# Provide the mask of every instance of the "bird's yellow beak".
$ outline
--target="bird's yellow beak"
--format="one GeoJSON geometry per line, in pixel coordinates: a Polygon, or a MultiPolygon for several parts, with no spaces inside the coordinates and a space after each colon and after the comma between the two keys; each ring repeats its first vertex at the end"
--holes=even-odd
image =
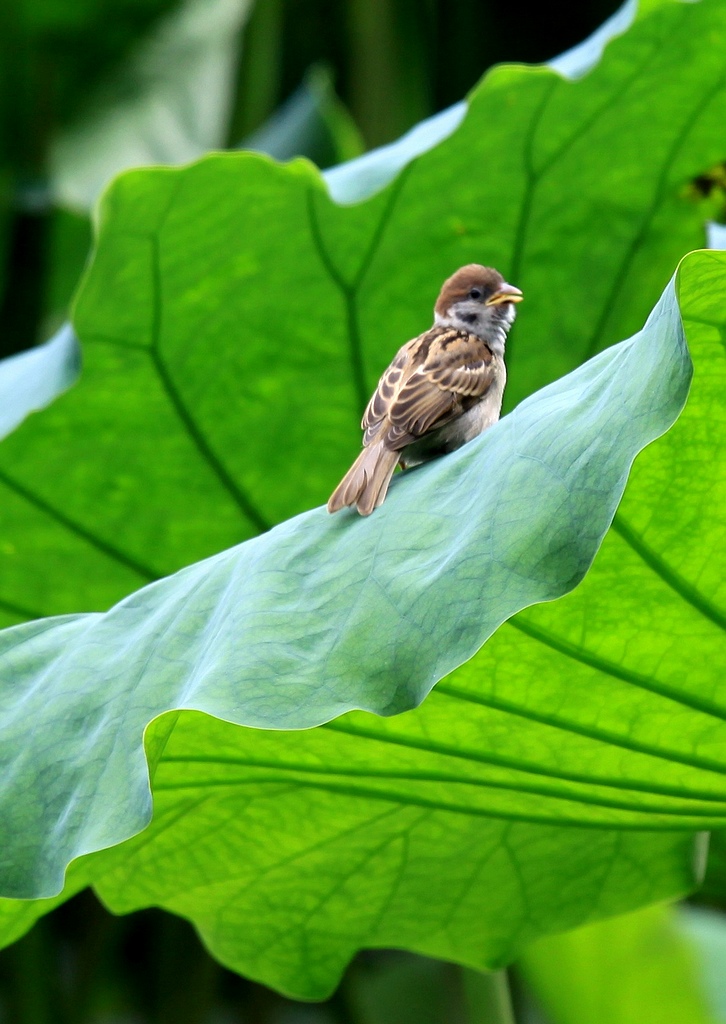
{"type": "Polygon", "coordinates": [[[523,294],[520,289],[505,282],[495,294],[488,299],[485,304],[487,306],[499,305],[508,302],[516,303],[523,301],[523,294]]]}

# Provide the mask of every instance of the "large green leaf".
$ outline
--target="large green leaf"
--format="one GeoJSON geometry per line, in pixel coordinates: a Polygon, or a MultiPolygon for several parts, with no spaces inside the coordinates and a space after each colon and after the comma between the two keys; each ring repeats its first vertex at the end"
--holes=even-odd
{"type": "MultiPolygon", "coordinates": [[[[724,809],[723,777],[667,753],[683,740],[698,748],[700,714],[653,696],[663,753],[640,751],[631,734],[644,707],[637,684],[617,695],[621,731],[573,730],[565,718],[528,726],[526,703],[512,717],[490,712],[486,673],[476,671],[486,647],[413,714],[385,721],[357,713],[322,729],[296,733],[247,731],[196,713],[158,719],[147,732],[155,793],[154,823],[136,840],[87,860],[87,876],[116,911],[154,903],[192,917],[220,960],[297,995],[325,993],[359,945],[402,945],[480,966],[507,959],[529,938],[688,888],[688,841],[632,829],[691,829],[720,820],[724,809]],[[506,733],[528,750],[528,761],[503,755],[506,733]],[[620,826],[627,834],[577,829],[577,823],[620,826]]],[[[244,722],[249,706],[269,725],[282,725],[290,683],[282,675],[255,694],[255,678],[240,675],[251,657],[262,674],[275,667],[275,637],[263,644],[266,614],[254,616],[257,644],[245,645],[245,613],[238,617],[239,575],[224,573],[225,592],[214,605],[214,573],[251,553],[245,584],[264,569],[267,549],[281,554],[299,536],[308,542],[295,565],[305,608],[315,607],[321,578],[328,625],[344,612],[345,591],[324,589],[339,537],[351,538],[364,577],[369,532],[378,544],[399,521],[410,526],[447,477],[456,492],[456,467],[470,466],[472,504],[483,504],[489,470],[501,492],[497,462],[508,476],[512,459],[487,461],[487,454],[517,438],[519,458],[536,467],[564,452],[576,505],[584,497],[575,483],[595,468],[598,446],[591,433],[579,458],[571,443],[589,421],[605,432],[606,466],[622,444],[631,445],[646,421],[665,415],[687,378],[671,290],[640,337],[601,356],[527,402],[489,434],[451,458],[401,479],[380,514],[366,521],[312,512],[232,552],[140,592],[107,616],[83,616],[18,627],[3,634],[23,752],[11,764],[19,789],[8,800],[5,835],[19,837],[21,848],[5,850],[5,892],[29,892],[27,885],[60,885],[54,862],[121,839],[142,826],[148,813],[146,771],[138,749],[143,724],[162,709],[149,700],[174,688],[178,705],[244,722]],[[55,745],[28,743],[26,723],[46,713],[55,745]],[[182,597],[164,626],[166,593],[182,587],[182,597]],[[554,403],[569,430],[556,430],[546,412],[554,403]],[[208,649],[185,670],[189,646],[200,643],[208,649]],[[194,623],[193,607],[207,608],[208,619],[194,623]],[[60,774],[53,765],[61,751],[66,766],[60,774]],[[640,379],[640,401],[628,406],[640,379]]],[[[710,407],[719,358],[703,325],[722,312],[725,256],[707,253],[691,256],[680,273],[683,307],[701,315],[691,337],[701,375],[678,426],[639,457],[628,488],[651,506],[662,497],[662,464],[710,407]]],[[[432,544],[422,570],[408,557],[402,587],[395,542],[374,576],[392,599],[362,632],[368,642],[393,626],[392,612],[422,590],[412,582],[421,570],[436,589],[437,545],[432,544]]],[[[327,631],[311,634],[293,592],[280,603],[285,576],[274,570],[273,626],[303,636],[286,653],[301,652],[295,683],[326,644],[327,631]]],[[[349,669],[337,685],[296,692],[298,723],[355,680],[349,669]]],[[[571,544],[559,479],[558,551],[531,571],[548,575],[571,544]]],[[[568,650],[537,682],[567,695],[568,650]]],[[[492,548],[468,535],[467,590],[492,548]]],[[[590,575],[604,591],[618,582],[602,553],[590,575]]],[[[449,565],[438,586],[457,580],[457,545],[449,543],[442,553],[449,565]]],[[[406,673],[404,646],[399,659],[384,659],[373,682],[380,685],[387,671],[406,673]]],[[[636,641],[640,622],[617,623],[625,648],[636,641]]],[[[402,642],[422,604],[415,600],[398,632],[402,642]]],[[[586,584],[551,609],[588,600],[586,584]]],[[[549,490],[536,478],[541,494],[524,505],[543,507],[549,490]]],[[[647,587],[652,569],[644,562],[636,587],[647,587]]],[[[522,668],[514,649],[510,671],[522,668]]],[[[428,629],[436,631],[439,603],[428,629]]],[[[7,920],[17,927],[11,900],[7,920]]]]}
{"type": "MultiPolygon", "coordinates": [[[[720,50],[703,43],[724,30],[726,11],[707,0],[698,5],[665,4],[610,47],[599,69],[575,85],[541,69],[499,69],[478,90],[463,126],[371,201],[345,210],[328,201],[312,169],[241,156],[215,157],[182,172],[145,172],[121,178],[104,205],[97,253],[74,317],[88,356],[81,386],[22,427],[0,450],[5,537],[1,585],[9,622],[21,606],[47,613],[102,608],[152,578],[211,553],[325,497],[358,445],[357,408],[398,342],[421,327],[441,278],[459,263],[480,258],[499,265],[528,294],[509,356],[512,401],[641,323],[681,252],[700,240],[704,204],[688,198],[687,179],[721,158],[717,130],[725,107],[720,50]]],[[[348,955],[360,945],[401,944],[480,966],[505,959],[534,936],[687,889],[689,838],[654,830],[699,828],[723,820],[722,701],[719,696],[721,566],[713,543],[723,528],[723,465],[710,465],[719,449],[724,277],[722,258],[698,254],[683,265],[678,285],[696,362],[695,388],[678,426],[639,458],[619,517],[589,577],[571,597],[517,617],[413,713],[386,721],[360,713],[309,733],[247,731],[191,712],[154,721],[146,732],[155,768],[155,821],[138,839],[80,863],[118,911],[152,902],[191,916],[222,960],[300,995],[327,991],[348,955]]],[[[302,536],[331,538],[322,563],[313,542],[299,564],[316,568],[309,585],[336,577],[330,554],[354,546],[363,564],[375,536],[392,561],[376,608],[349,651],[373,658],[397,622],[382,603],[390,577],[396,613],[408,612],[396,638],[417,698],[438,675],[468,655],[506,613],[575,583],[609,518],[630,456],[675,416],[686,381],[671,290],[645,335],[622,351],[641,354],[620,390],[593,392],[613,358],[607,354],[573,379],[585,387],[579,406],[569,380],[534,398],[469,450],[399,480],[385,507],[367,522],[313,512],[252,544],[253,554],[302,536]],[[570,482],[589,480],[619,411],[627,414],[597,483],[607,494],[594,519],[571,515],[594,497],[551,476],[530,501],[507,486],[517,517],[487,520],[473,504],[493,483],[477,474],[501,444],[511,454],[516,424],[531,423],[540,402],[549,412],[547,431],[529,431],[526,446],[556,441],[520,484],[531,488],[560,455],[570,482]],[[456,591],[464,602],[482,585],[524,577],[450,627],[450,610],[421,590],[448,556],[466,577],[456,591]],[[444,512],[462,491],[469,466],[471,518],[446,550],[444,512]],[[516,544],[481,549],[466,573],[463,544],[488,524],[516,544]],[[597,427],[592,456],[568,461],[584,424],[597,427]],[[403,551],[386,529],[410,508],[403,551]],[[406,554],[435,535],[430,562],[406,554]],[[545,514],[561,486],[557,517],[545,514]]],[[[208,621],[219,630],[187,692],[172,660],[191,658],[194,639],[175,628],[159,639],[160,674],[118,699],[156,622],[142,620],[146,601],[168,615],[171,599],[198,578],[204,585],[184,613],[191,622],[240,554],[233,551],[140,593],[106,618],[78,616],[6,633],[17,675],[11,705],[25,757],[7,747],[18,787],[34,795],[10,805],[10,836],[25,842],[5,892],[57,890],[64,861],[130,834],[148,819],[150,803],[139,743],[144,724],[164,707],[200,707],[242,721],[250,711],[218,638],[235,640],[230,620],[208,621]],[[30,708],[46,715],[57,698],[75,700],[70,718],[54,720],[51,745],[30,708]],[[89,641],[118,643],[125,615],[138,619],[120,658],[89,641]],[[109,689],[59,691],[59,679],[88,684],[105,665],[109,689]],[[88,757],[106,770],[92,777],[88,757]]],[[[299,725],[352,705],[348,662],[343,680],[298,700],[299,725]]],[[[380,710],[392,710],[392,656],[370,681],[356,680],[380,710]]],[[[323,628],[297,638],[320,652],[344,591],[328,594],[323,628]]],[[[37,911],[11,901],[4,906],[13,928],[37,911]]],[[[253,714],[273,713],[284,688],[274,684],[253,714]]],[[[312,609],[292,590],[288,608],[312,609]]]]}
{"type": "Polygon", "coordinates": [[[1,855],[4,895],[47,896],[61,888],[64,864],[80,853],[121,841],[148,823],[148,785],[140,738],[148,722],[168,709],[193,708],[245,725],[271,729],[311,727],[357,707],[389,715],[418,705],[435,682],[470,656],[505,619],[529,604],[558,597],[581,580],[611,520],[636,453],[670,426],[684,403],[691,374],[672,287],[642,333],[632,341],[608,351],[527,401],[497,426],[453,456],[400,478],[379,515],[364,519],[353,513],[331,517],[320,508],[132,595],[109,612],[35,622],[3,631],[0,640],[9,705],[4,724],[5,741],[14,755],[0,805],[6,840],[1,855]],[[35,721],[39,744],[23,742],[29,716],[35,721]],[[54,773],[59,753],[74,770],[54,773]]]}

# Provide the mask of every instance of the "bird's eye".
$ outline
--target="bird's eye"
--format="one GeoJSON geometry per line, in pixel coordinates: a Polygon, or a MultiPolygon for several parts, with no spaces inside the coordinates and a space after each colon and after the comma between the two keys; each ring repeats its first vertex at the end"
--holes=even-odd
{"type": "Polygon", "coordinates": [[[478,287],[473,287],[469,293],[469,297],[474,300],[479,300],[482,296],[482,290],[478,287]]]}

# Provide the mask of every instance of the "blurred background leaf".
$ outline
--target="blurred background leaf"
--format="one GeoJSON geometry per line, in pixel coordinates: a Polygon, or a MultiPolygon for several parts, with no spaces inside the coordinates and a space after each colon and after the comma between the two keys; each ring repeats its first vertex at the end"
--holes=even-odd
{"type": "Polygon", "coordinates": [[[116,173],[133,166],[185,163],[225,145],[233,96],[232,92],[240,48],[239,36],[252,4],[252,0],[184,0],[130,55],[123,66],[84,109],[84,116],[65,129],[54,141],[49,159],[53,194],[59,205],[88,212],[104,187],[116,173]]]}
{"type": "Polygon", "coordinates": [[[0,439],[10,433],[31,413],[48,405],[58,394],[72,385],[77,378],[80,367],[80,350],[73,329],[68,324],[57,336],[38,348],[0,361],[0,439]]]}
{"type": "MultiPolygon", "coordinates": [[[[697,967],[697,979],[710,1009],[719,1024],[726,1023],[726,918],[723,913],[701,907],[685,904],[673,910],[675,925],[682,939],[689,944],[691,960],[697,967]]],[[[721,892],[722,900],[726,891],[722,887],[721,892]]],[[[722,835],[718,840],[723,843],[722,835]]]]}
{"type": "Polygon", "coordinates": [[[285,161],[297,156],[305,156],[322,168],[353,159],[363,153],[364,144],[356,125],[349,113],[336,96],[329,70],[318,64],[310,69],[302,84],[264,124],[241,141],[239,148],[267,153],[277,160],[285,161]]]}
{"type": "MultiPolygon", "coordinates": [[[[46,319],[56,311],[49,305],[54,216],[49,178],[50,147],[57,133],[79,116],[89,94],[113,69],[120,67],[137,38],[174,5],[175,0],[110,0],[102,6],[90,0],[66,3],[61,0],[9,0],[0,11],[0,183],[4,201],[0,201],[0,358],[37,344],[57,326],[57,318],[49,330],[46,319]]],[[[72,278],[81,270],[87,251],[87,234],[71,257],[72,278]]],[[[71,294],[64,289],[61,302],[65,308],[71,294]]]]}
{"type": "MultiPolygon", "coordinates": [[[[723,1019],[713,1006],[699,971],[698,951],[694,947],[695,917],[681,916],[672,907],[657,906],[540,940],[529,947],[519,961],[519,970],[551,1024],[719,1024],[723,1019]],[[690,920],[694,922],[692,930],[683,924],[690,920]]],[[[726,940],[723,921],[719,919],[721,943],[726,940]]]]}

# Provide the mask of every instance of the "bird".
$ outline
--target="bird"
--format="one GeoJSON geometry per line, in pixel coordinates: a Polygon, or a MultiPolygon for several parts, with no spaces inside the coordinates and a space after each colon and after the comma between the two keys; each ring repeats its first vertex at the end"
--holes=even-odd
{"type": "Polygon", "coordinates": [[[524,298],[520,289],[508,283],[496,269],[472,263],[458,269],[443,284],[434,308],[434,326],[402,346],[382,376],[362,416],[363,449],[331,496],[326,507],[331,514],[353,505],[361,516],[368,516],[383,503],[396,467],[409,468],[457,449],[498,421],[506,379],[504,352],[507,334],[515,318],[517,304],[524,298]]]}

